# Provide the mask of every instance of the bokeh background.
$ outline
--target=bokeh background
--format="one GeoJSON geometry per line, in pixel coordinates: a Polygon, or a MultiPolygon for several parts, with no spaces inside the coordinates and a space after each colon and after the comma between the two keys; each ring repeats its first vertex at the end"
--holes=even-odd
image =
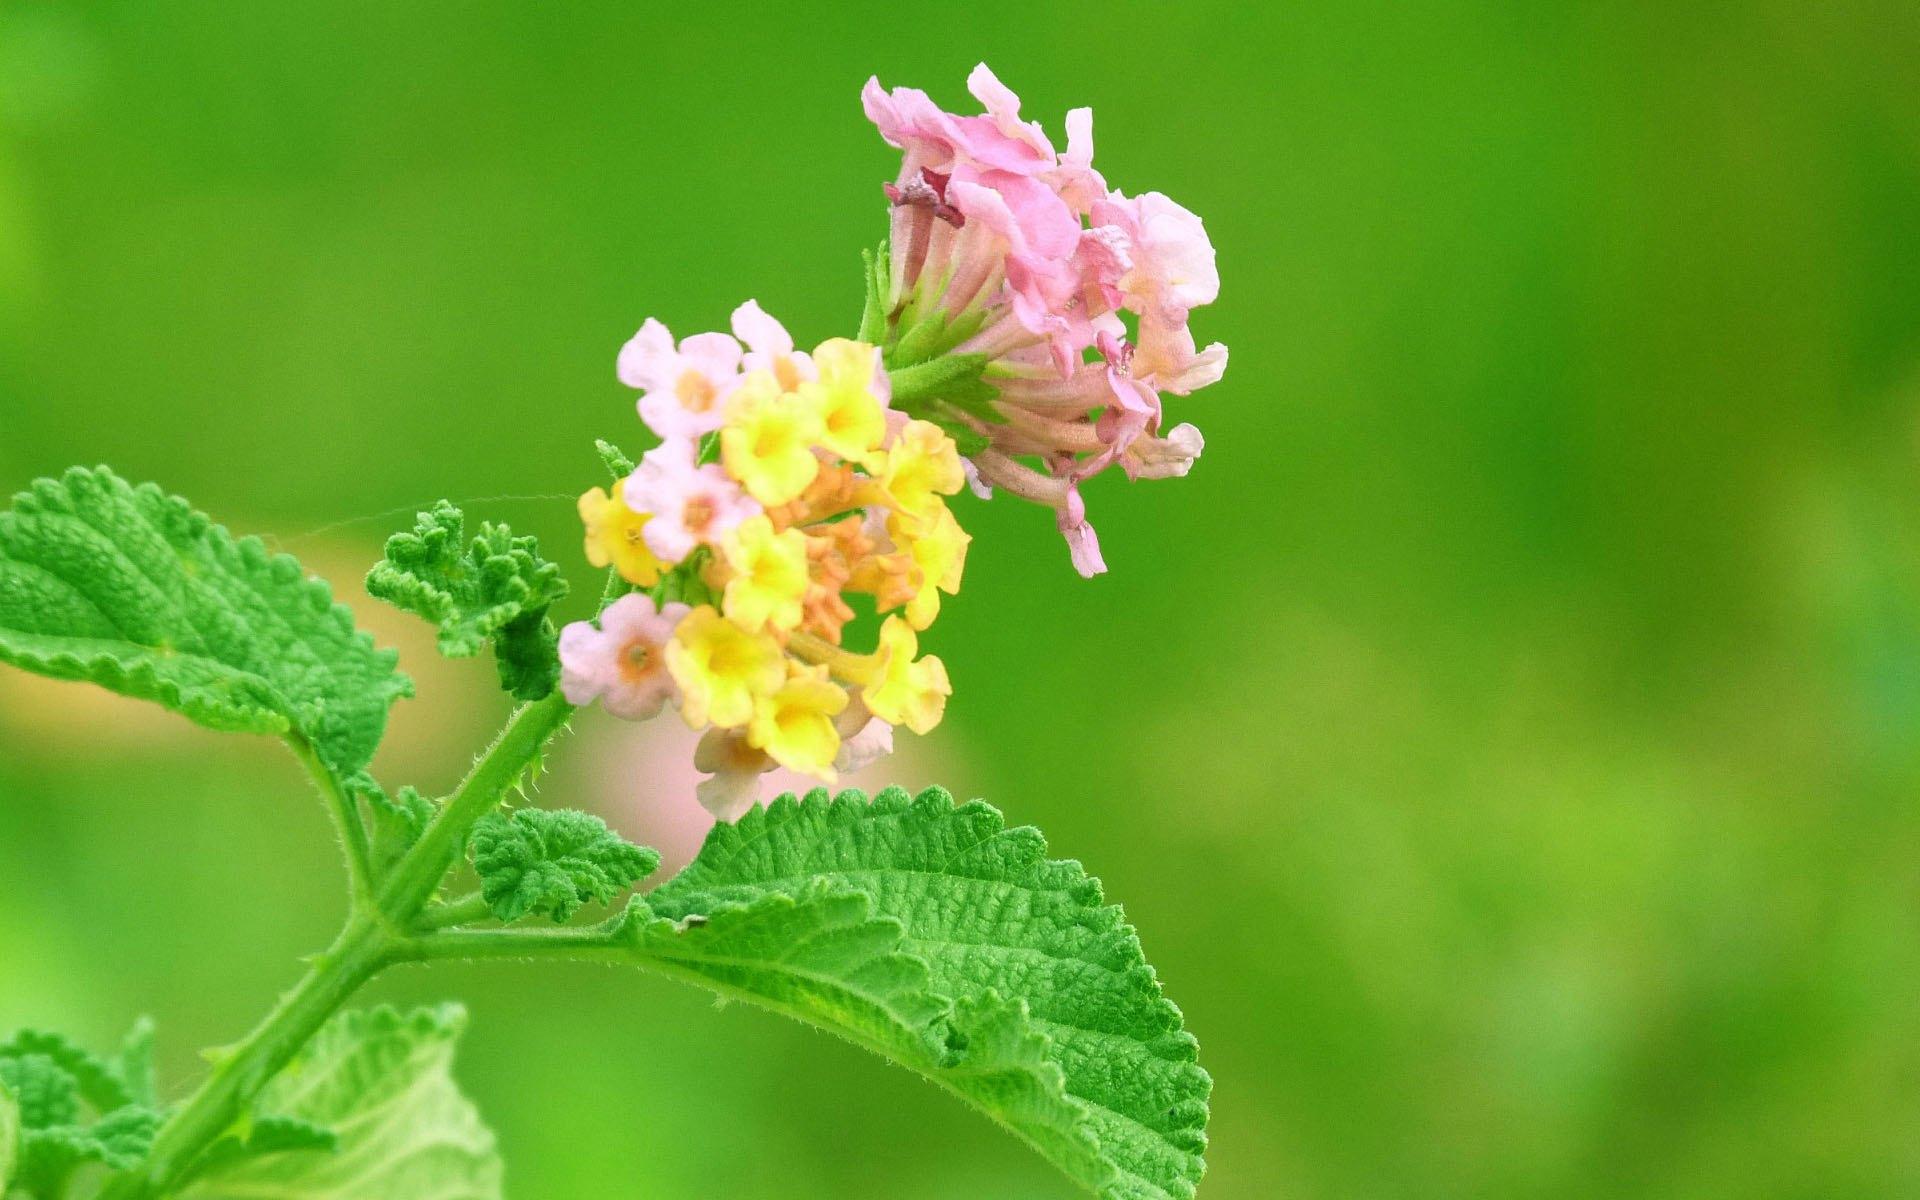
{"type": "MultiPolygon", "coordinates": [[[[1226,382],[1172,410],[1206,430],[1208,454],[1185,481],[1091,489],[1113,574],[1080,581],[1043,514],[1006,501],[962,504],[976,541],[966,588],[935,632],[959,684],[947,726],[894,764],[900,781],[988,797],[1099,873],[1130,912],[1217,1079],[1208,1197],[1915,1196],[1920,1182],[1920,9],[1908,3],[910,6],[391,4],[8,3],[0,7],[0,489],[96,460],[170,485],[236,528],[264,532],[334,581],[420,680],[378,764],[386,779],[447,787],[502,713],[484,663],[440,664],[420,630],[371,606],[357,584],[385,534],[441,495],[540,535],[584,582],[569,496],[600,477],[590,440],[636,428],[612,355],[647,314],[690,333],[754,295],[808,341],[850,331],[894,158],[861,117],[856,93],[870,71],[959,105],[968,68],[986,58],[1054,130],[1067,106],[1091,103],[1109,181],[1172,194],[1207,218],[1226,286],[1197,329],[1233,347],[1226,382]]],[[[107,1043],[140,1011],[158,1016],[173,1085],[192,1081],[198,1048],[237,1037],[336,926],[342,896],[324,819],[291,761],[265,740],[219,737],[139,706],[0,673],[0,1024],[49,1023],[107,1043]]],[[[1048,1167],[958,1103],[828,1037],[673,985],[608,970],[504,967],[392,975],[372,990],[393,1001],[463,996],[475,1014],[462,1076],[501,1133],[514,1196],[1066,1198],[1048,1167]]],[[[648,765],[647,735],[587,714],[545,791],[682,850],[699,833],[684,767],[648,765]]]]}

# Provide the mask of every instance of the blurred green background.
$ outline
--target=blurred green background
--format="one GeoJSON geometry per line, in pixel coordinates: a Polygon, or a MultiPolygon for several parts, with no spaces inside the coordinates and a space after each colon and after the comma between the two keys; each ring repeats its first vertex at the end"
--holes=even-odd
{"type": "MultiPolygon", "coordinates": [[[[947,726],[897,762],[902,781],[987,797],[1088,864],[1126,904],[1217,1081],[1208,1197],[1920,1195],[1920,131],[1920,10],[1911,4],[852,5],[780,14],[761,6],[8,2],[0,6],[0,490],[82,461],[165,482],[236,528],[266,532],[336,583],[423,684],[397,712],[382,774],[444,788],[501,714],[484,663],[440,665],[421,631],[373,609],[356,582],[387,532],[432,498],[512,497],[468,508],[540,534],[584,583],[569,496],[599,478],[590,440],[635,429],[612,356],[647,314],[692,333],[754,295],[808,341],[851,331],[894,157],[862,119],[856,93],[870,71],[959,105],[967,69],[984,57],[1055,131],[1066,107],[1090,103],[1110,183],[1166,191],[1206,217],[1226,286],[1196,328],[1234,351],[1225,383],[1171,409],[1207,432],[1209,451],[1187,480],[1090,490],[1113,574],[1078,580],[1044,514],[1004,501],[960,505],[976,540],[965,590],[933,635],[958,684],[947,726]]],[[[0,1025],[56,1024],[104,1044],[141,1011],[158,1016],[173,1084],[193,1079],[197,1048],[237,1037],[335,928],[342,896],[323,814],[278,748],[14,673],[0,674],[0,1025]]],[[[946,1096],[826,1036],[665,983],[606,970],[508,967],[394,974],[372,990],[390,1000],[464,997],[476,1014],[462,1075],[502,1135],[515,1197],[1068,1197],[1045,1164],[946,1096]]],[[[631,729],[589,713],[545,793],[667,842],[697,823],[683,775],[647,772],[631,729]]]]}

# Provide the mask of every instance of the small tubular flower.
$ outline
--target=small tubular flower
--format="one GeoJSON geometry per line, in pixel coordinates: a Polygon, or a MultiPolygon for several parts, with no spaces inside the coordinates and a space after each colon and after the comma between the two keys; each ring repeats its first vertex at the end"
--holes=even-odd
{"type": "Polygon", "coordinates": [[[851,462],[861,462],[880,447],[887,434],[886,413],[887,378],[878,348],[846,339],[832,339],[818,346],[812,358],[818,373],[818,381],[801,384],[796,391],[816,411],[820,424],[819,444],[838,457],[851,462]]]}
{"type": "Polygon", "coordinates": [[[742,353],[739,343],[727,334],[706,333],[690,336],[676,345],[666,326],[651,317],[620,351],[616,370],[621,382],[644,391],[637,405],[642,419],[660,438],[694,438],[720,427],[727,395],[739,375],[742,353]]]}
{"type": "Polygon", "coordinates": [[[649,596],[631,593],[616,600],[601,613],[598,628],[585,621],[569,623],[560,633],[561,688],[568,702],[581,706],[598,700],[609,713],[630,721],[652,718],[675,692],[675,683],[664,656],[677,626],[690,610],[686,604],[670,603],[657,607],[649,596]]]}
{"type": "Polygon", "coordinates": [[[652,520],[649,514],[635,511],[626,504],[619,488],[614,495],[596,486],[580,496],[577,507],[584,526],[584,553],[590,564],[598,569],[612,566],[623,579],[640,586],[650,587],[659,579],[663,565],[644,540],[643,529],[652,520]]]}
{"type": "Polygon", "coordinates": [[[903,725],[921,735],[938,726],[952,690],[944,663],[936,656],[918,657],[918,640],[911,626],[898,617],[890,617],[882,626],[878,650],[872,658],[872,668],[862,690],[862,700],[874,715],[891,724],[903,725]]]}
{"type": "Polygon", "coordinates": [[[749,744],[762,750],[783,766],[835,783],[837,777],[834,766],[842,741],[833,719],[848,706],[848,694],[830,680],[827,668],[793,665],[790,669],[786,681],[773,692],[757,697],[748,731],[749,744]]]}
{"type": "Polygon", "coordinates": [[[665,650],[667,664],[682,693],[681,710],[688,724],[695,729],[708,724],[729,728],[742,726],[752,718],[755,701],[779,687],[785,677],[785,660],[778,642],[767,634],[745,631],[709,606],[700,606],[681,621],[665,650]]]}
{"type": "Polygon", "coordinates": [[[905,602],[905,618],[915,630],[925,630],[935,621],[940,608],[940,592],[957,595],[961,585],[967,550],[971,540],[945,505],[936,503],[937,507],[930,512],[914,515],[902,513],[889,519],[889,530],[897,544],[903,546],[913,565],[914,591],[905,602]]]}
{"type": "Polygon", "coordinates": [[[678,563],[699,545],[718,545],[728,532],[763,510],[726,471],[713,464],[697,465],[694,444],[678,440],[664,443],[644,455],[638,467],[622,486],[626,504],[654,513],[642,531],[648,548],[666,563],[678,563]]]}
{"type": "Polygon", "coordinates": [[[952,439],[936,425],[926,421],[909,420],[888,448],[874,462],[876,483],[890,506],[899,512],[914,514],[930,513],[943,506],[942,496],[957,494],[967,483],[957,449],[952,439]]]}
{"type": "Polygon", "coordinates": [[[767,506],[782,505],[800,496],[819,474],[821,463],[814,450],[821,432],[817,408],[796,393],[784,392],[771,372],[757,371],[747,375],[732,396],[720,436],[721,458],[727,472],[756,500],[767,506]]]}
{"type": "Polygon", "coordinates": [[[724,585],[723,610],[728,619],[745,629],[756,630],[769,625],[778,630],[790,630],[801,623],[802,607],[810,582],[807,536],[794,528],[776,532],[765,514],[748,518],[727,535],[720,546],[728,577],[724,585]]]}
{"type": "Polygon", "coordinates": [[[736,338],[747,347],[742,363],[747,371],[765,370],[772,374],[784,391],[793,391],[802,383],[817,377],[813,360],[807,353],[796,351],[793,338],[779,321],[765,312],[755,300],[747,300],[731,314],[731,326],[736,338]]]}

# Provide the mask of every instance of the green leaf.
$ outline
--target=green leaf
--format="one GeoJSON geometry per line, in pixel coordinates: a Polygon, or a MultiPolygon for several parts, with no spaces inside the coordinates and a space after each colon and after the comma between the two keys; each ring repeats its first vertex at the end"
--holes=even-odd
{"type": "Polygon", "coordinates": [[[477,536],[466,542],[462,510],[444,500],[420,515],[414,531],[393,535],[386,544],[384,561],[374,567],[365,581],[368,593],[438,625],[438,649],[449,657],[471,657],[491,640],[502,686],[520,700],[537,700],[550,693],[558,679],[557,632],[548,617],[549,607],[568,592],[557,565],[541,559],[535,537],[513,535],[505,525],[483,524],[477,536]]]}
{"type": "Polygon", "coordinates": [[[18,1159],[21,1128],[19,1107],[10,1090],[4,1083],[0,1083],[0,1196],[6,1196],[18,1159]]]}
{"type": "Polygon", "coordinates": [[[437,811],[436,805],[411,786],[403,786],[395,797],[390,798],[370,773],[362,772],[345,781],[344,786],[349,795],[365,802],[372,821],[372,859],[376,875],[383,876],[417,841],[437,811]]]}
{"type": "Polygon", "coordinates": [[[595,442],[596,450],[608,472],[617,484],[635,471],[635,462],[617,446],[610,442],[602,439],[595,442]]]}
{"type": "Polygon", "coordinates": [[[312,1144],[209,1163],[178,1195],[199,1200],[238,1200],[268,1196],[295,1200],[500,1200],[502,1171],[493,1136],[451,1076],[453,1056],[466,1016],[456,1005],[401,1014],[389,1008],[341,1014],[320,1031],[298,1062],[274,1078],[257,1098],[257,1111],[274,1114],[255,1123],[256,1136],[272,1119],[282,1131],[330,1129],[338,1143],[332,1151],[312,1144]]]}
{"type": "Polygon", "coordinates": [[[150,1028],[143,1022],[130,1038],[120,1064],[110,1064],[57,1034],[26,1030],[0,1044],[0,1089],[9,1094],[8,1113],[19,1129],[7,1138],[12,1182],[31,1194],[58,1195],[75,1169],[90,1162],[117,1170],[135,1166],[147,1155],[161,1118],[152,1107],[135,1099],[146,1078],[129,1083],[126,1066],[143,1071],[140,1046],[150,1038],[150,1028]]]}
{"type": "Polygon", "coordinates": [[[1196,1044],[1143,958],[1137,936],[1078,863],[1047,860],[1042,836],[1030,828],[1008,829],[998,811],[978,801],[960,805],[938,788],[914,797],[890,788],[869,803],[859,792],[783,798],[713,832],[694,863],[634,906],[620,937],[631,957],[825,1027],[920,1071],[987,1111],[1084,1185],[1111,1200],[1190,1198],[1202,1173],[1210,1079],[1197,1064],[1196,1044]]]}
{"type": "Polygon", "coordinates": [[[476,824],[471,839],[472,859],[481,879],[482,893],[498,920],[509,923],[529,914],[549,913],[557,923],[570,919],[584,903],[608,903],[623,891],[658,868],[660,857],[656,851],[631,844],[612,831],[602,819],[582,811],[529,809],[489,814],[476,824]]]}
{"type": "Polygon", "coordinates": [[[409,681],[394,670],[394,653],[377,650],[321,581],[306,578],[293,558],[269,553],[257,538],[238,539],[151,483],[134,488],[103,467],[38,481],[0,515],[0,661],[55,678],[89,681],[123,694],[154,701],[212,729],[276,733],[310,743],[321,762],[343,777],[365,765],[380,740],[392,700],[412,693],[409,681]]]}
{"type": "Polygon", "coordinates": [[[855,339],[871,345],[879,345],[885,339],[887,323],[885,308],[891,284],[889,253],[889,244],[883,241],[875,251],[862,250],[865,292],[861,319],[855,339]]]}
{"type": "Polygon", "coordinates": [[[310,1150],[331,1152],[339,1148],[339,1137],[333,1130],[295,1118],[280,1116],[268,1116],[257,1118],[215,1142],[195,1164],[188,1178],[201,1178],[245,1160],[294,1151],[310,1150]]]}

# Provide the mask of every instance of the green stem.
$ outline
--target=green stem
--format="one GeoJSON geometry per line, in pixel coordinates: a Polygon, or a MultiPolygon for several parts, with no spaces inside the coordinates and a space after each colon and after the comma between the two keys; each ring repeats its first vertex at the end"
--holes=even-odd
{"type": "MultiPolygon", "coordinates": [[[[180,1185],[207,1148],[229,1131],[260,1091],[355,992],[385,966],[417,956],[402,931],[413,926],[460,855],[472,825],[499,802],[574,709],[558,693],[521,707],[386,881],[374,903],[359,903],[333,946],[314,961],[307,975],[247,1038],[221,1055],[210,1077],[162,1126],[148,1160],[137,1170],[118,1177],[103,1190],[100,1200],[151,1200],[180,1185]]],[[[360,830],[359,859],[351,832],[345,833],[351,861],[365,871],[365,830],[352,809],[354,819],[343,828],[360,830]]],[[[322,788],[335,798],[337,816],[346,797],[321,768],[322,788]]]]}
{"type": "Polygon", "coordinates": [[[283,1068],[359,987],[390,962],[397,943],[382,920],[364,913],[352,919],[331,948],[315,960],[307,976],[242,1043],[222,1053],[210,1077],[161,1129],[141,1170],[119,1177],[102,1192],[100,1200],[139,1200],[163,1195],[181,1182],[205,1149],[227,1132],[266,1083],[283,1068]]]}
{"type": "Polygon", "coordinates": [[[371,844],[356,800],[343,789],[333,771],[322,762],[309,743],[297,738],[289,740],[294,751],[327,801],[329,812],[341,841],[348,868],[350,900],[356,911],[370,906],[374,899],[371,844]]]}
{"type": "Polygon", "coordinates": [[[414,929],[427,932],[465,925],[491,916],[491,907],[482,894],[476,892],[454,901],[429,905],[414,923],[414,929]]]}
{"type": "Polygon", "coordinates": [[[478,761],[417,842],[395,866],[380,893],[380,910],[403,929],[420,913],[462,851],[472,826],[499,803],[546,743],[575,710],[557,690],[544,699],[521,706],[486,753],[478,761]]]}

